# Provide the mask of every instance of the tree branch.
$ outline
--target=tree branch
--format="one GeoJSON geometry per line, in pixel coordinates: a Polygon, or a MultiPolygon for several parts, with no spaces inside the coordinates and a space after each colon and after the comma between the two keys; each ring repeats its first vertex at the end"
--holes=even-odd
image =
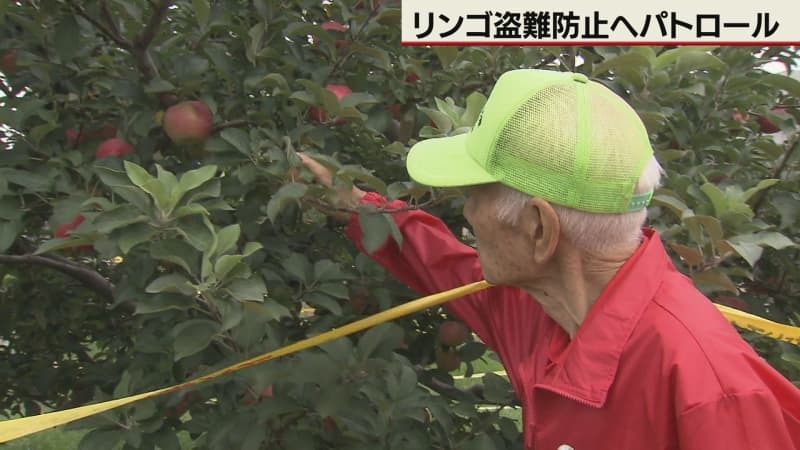
{"type": "Polygon", "coordinates": [[[153,4],[154,11],[145,27],[135,40],[135,46],[140,49],[146,50],[155,38],[161,25],[165,19],[170,6],[174,3],[170,0],[162,0],[157,4],[153,4]]]}
{"type": "MultiPolygon", "coordinates": [[[[442,381],[427,373],[424,367],[420,365],[415,365],[414,368],[420,383],[432,390],[444,396],[452,398],[463,398],[468,397],[477,400],[481,403],[486,403],[495,404],[495,403],[487,401],[483,395],[483,387],[480,383],[467,389],[461,389],[442,381]]],[[[506,407],[520,406],[519,402],[514,396],[514,400],[507,404],[497,406],[506,407]]]]}
{"type": "Polygon", "coordinates": [[[6,98],[13,98],[12,96],[12,92],[7,88],[4,82],[0,82],[0,92],[2,92],[6,98]]]}
{"type": "MultiPolygon", "coordinates": [[[[437,198],[432,198],[422,203],[396,208],[388,208],[384,207],[378,208],[371,214],[381,214],[383,213],[390,214],[421,209],[427,207],[433,206],[451,198],[453,198],[448,196],[437,198]]],[[[353,214],[357,214],[359,212],[356,208],[337,207],[329,205],[316,199],[308,198],[302,200],[308,203],[326,213],[335,212],[340,212],[353,214]]]]}
{"type": "Polygon", "coordinates": [[[130,44],[127,40],[123,38],[121,31],[119,29],[108,4],[108,0],[103,0],[100,4],[100,9],[101,15],[103,19],[107,24],[109,28],[109,32],[114,36],[121,40],[124,40],[130,47],[130,44]]]}
{"type": "Polygon", "coordinates": [[[128,40],[107,27],[101,22],[87,13],[85,9],[78,3],[73,0],[70,0],[69,4],[77,14],[89,22],[105,36],[122,48],[130,51],[133,46],[128,40]]]}
{"type": "Polygon", "coordinates": [[[86,267],[75,263],[63,257],[52,255],[0,255],[0,264],[27,264],[43,266],[51,268],[61,272],[79,281],[96,292],[107,298],[113,298],[114,285],[97,272],[86,267]]]}
{"type": "MultiPolygon", "coordinates": [[[[787,148],[782,160],[780,162],[775,168],[772,174],[771,178],[780,179],[782,174],[793,154],[800,146],[800,133],[794,135],[792,141],[788,143],[787,148]]],[[[766,188],[758,193],[758,197],[753,204],[752,210],[756,216],[763,203],[766,198],[766,195],[770,188],[766,188]]]]}
{"type": "Polygon", "coordinates": [[[219,123],[212,128],[211,132],[212,134],[226,128],[250,125],[252,122],[248,120],[244,119],[238,119],[219,123]]]}

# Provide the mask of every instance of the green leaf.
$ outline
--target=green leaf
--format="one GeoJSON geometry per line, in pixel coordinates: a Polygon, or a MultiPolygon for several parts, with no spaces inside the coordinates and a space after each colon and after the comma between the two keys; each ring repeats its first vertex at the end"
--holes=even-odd
{"type": "Polygon", "coordinates": [[[123,254],[127,254],[131,249],[138,245],[148,241],[156,234],[156,230],[148,224],[142,223],[132,225],[122,228],[115,231],[114,236],[116,236],[117,242],[120,250],[123,254]]]}
{"type": "Polygon", "coordinates": [[[175,175],[171,172],[165,169],[158,164],[156,164],[157,178],[165,188],[166,192],[172,193],[177,185],[178,181],[175,175]]]}
{"type": "Polygon", "coordinates": [[[283,268],[294,278],[307,285],[310,284],[313,273],[313,267],[305,256],[299,253],[293,253],[282,261],[283,268]]]}
{"type": "Polygon", "coordinates": [[[304,295],[303,300],[308,303],[316,307],[326,309],[336,316],[342,316],[342,310],[340,304],[334,299],[327,295],[316,292],[311,292],[304,295]]]}
{"type": "MultiPolygon", "coordinates": [[[[124,172],[101,163],[95,166],[96,173],[103,183],[112,189],[114,193],[118,195],[135,206],[141,211],[147,213],[151,211],[151,202],[147,195],[138,188],[132,185],[124,172]]],[[[107,157],[105,164],[111,164],[117,161],[107,157]]]]}
{"type": "Polygon", "coordinates": [[[14,242],[19,234],[23,229],[22,223],[15,221],[4,221],[0,220],[0,253],[3,253],[8,250],[14,242]]]}
{"type": "Polygon", "coordinates": [[[218,168],[216,165],[203,166],[203,167],[186,172],[181,176],[176,188],[172,192],[170,203],[174,206],[177,205],[186,193],[201,186],[205,183],[213,178],[218,168]]]}
{"type": "Polygon", "coordinates": [[[699,215],[692,216],[683,218],[682,222],[689,226],[702,226],[702,227],[714,242],[723,238],[723,230],[721,222],[715,217],[699,215]]]}
{"type": "Polygon", "coordinates": [[[163,312],[170,310],[185,311],[194,306],[194,301],[189,297],[183,295],[166,293],[152,296],[147,296],[136,302],[135,310],[135,314],[147,314],[163,312]]]}
{"type": "Polygon", "coordinates": [[[748,189],[742,194],[742,201],[747,201],[754,195],[760,191],[767,189],[779,183],[781,181],[778,179],[765,179],[758,182],[756,186],[748,189]]]}
{"type": "Polygon", "coordinates": [[[75,16],[70,14],[61,15],[61,19],[55,29],[53,42],[54,48],[56,52],[63,62],[71,60],[84,45],[81,38],[80,28],[75,19],[75,16]]]}
{"type": "Polygon", "coordinates": [[[594,76],[601,75],[608,71],[633,71],[640,72],[650,69],[651,65],[650,59],[641,53],[634,51],[629,51],[618,56],[607,59],[603,62],[594,66],[593,73],[594,76]]]}
{"type": "Polygon", "coordinates": [[[367,330],[358,340],[357,349],[358,354],[362,361],[370,358],[373,354],[381,352],[383,350],[390,350],[397,347],[402,341],[404,336],[404,329],[395,323],[387,322],[378,325],[367,330]]]}
{"type": "Polygon", "coordinates": [[[19,201],[17,198],[9,197],[4,198],[0,198],[0,219],[11,221],[18,221],[23,218],[23,212],[19,201]]]}
{"type": "Polygon", "coordinates": [[[339,265],[328,259],[325,259],[314,262],[314,279],[318,282],[349,279],[353,277],[344,273],[341,269],[339,265]]]}
{"type": "Polygon", "coordinates": [[[211,250],[215,244],[215,236],[208,226],[205,221],[192,220],[191,218],[185,218],[180,220],[177,230],[186,240],[191,245],[202,252],[206,252],[211,250]]]}
{"type": "Polygon", "coordinates": [[[484,385],[484,395],[486,399],[494,403],[501,404],[505,404],[510,400],[511,392],[511,387],[509,382],[504,378],[491,372],[486,372],[482,378],[482,381],[484,385]]]}
{"type": "Polygon", "coordinates": [[[47,240],[40,245],[34,253],[34,255],[37,255],[64,249],[77,247],[92,244],[92,241],[84,238],[73,238],[69,237],[67,238],[58,238],[47,240]]]}
{"type": "Polygon", "coordinates": [[[154,242],[150,245],[150,255],[155,259],[178,265],[185,270],[187,274],[194,275],[199,263],[200,253],[193,247],[183,240],[173,239],[167,239],[154,242]]]}
{"type": "Polygon", "coordinates": [[[487,97],[481,93],[476,91],[469,95],[466,100],[466,108],[460,119],[460,124],[468,126],[473,126],[477,120],[487,100],[487,97]]]}
{"type": "Polygon", "coordinates": [[[279,320],[284,317],[290,317],[291,313],[288,308],[279,303],[275,300],[267,299],[263,304],[265,311],[270,315],[271,319],[275,320],[279,320]]]}
{"type": "Polygon", "coordinates": [[[378,214],[366,212],[361,212],[358,217],[362,232],[362,242],[366,250],[370,254],[382,247],[386,242],[392,231],[389,221],[394,220],[386,214],[378,214]]]}
{"type": "Polygon", "coordinates": [[[237,128],[225,128],[220,134],[221,138],[232,145],[241,153],[249,156],[251,152],[251,144],[249,134],[241,129],[237,128]]]}
{"type": "Polygon", "coordinates": [[[308,185],[301,183],[290,183],[281,187],[269,200],[266,211],[267,215],[271,222],[275,223],[279,214],[289,203],[297,201],[304,196],[308,189],[308,185]]]}
{"type": "Polygon", "coordinates": [[[702,283],[717,291],[721,290],[730,292],[738,295],[738,290],[735,284],[730,279],[728,276],[717,269],[713,269],[702,272],[698,272],[691,274],[692,280],[697,283],[702,283]]]}
{"type": "Polygon", "coordinates": [[[174,220],[193,215],[201,215],[208,216],[209,212],[204,206],[199,204],[193,203],[194,204],[185,205],[178,208],[174,211],[170,217],[174,220]]]}
{"type": "Polygon", "coordinates": [[[243,259],[243,255],[222,255],[216,262],[214,266],[214,274],[218,280],[223,280],[228,273],[234,269],[243,259]]]}
{"type": "Polygon", "coordinates": [[[793,97],[800,98],[800,81],[791,77],[779,74],[767,74],[759,77],[759,81],[765,84],[784,90],[793,97]]]}
{"type": "Polygon", "coordinates": [[[149,218],[140,211],[131,205],[121,205],[113,209],[99,214],[92,220],[92,225],[99,233],[107,234],[119,228],[138,223],[148,222],[149,218]]]}
{"type": "Polygon", "coordinates": [[[703,256],[698,249],[682,245],[675,242],[670,242],[669,244],[670,248],[682,258],[688,265],[693,266],[697,266],[701,265],[704,261],[703,256]]]}
{"type": "Polygon", "coordinates": [[[235,249],[241,233],[241,229],[239,224],[233,224],[223,228],[217,232],[217,240],[218,240],[216,249],[214,253],[216,255],[221,255],[235,249]]]}
{"type": "Polygon", "coordinates": [[[739,255],[748,262],[751,267],[754,267],[756,263],[761,257],[763,253],[763,248],[756,244],[744,242],[737,242],[734,240],[728,240],[727,242],[735,251],[739,255]]]}
{"type": "Polygon", "coordinates": [[[172,92],[176,90],[176,88],[173,84],[166,80],[157,78],[152,80],[146,85],[144,89],[146,93],[151,94],[156,94],[161,93],[172,92]]]}
{"type": "Polygon", "coordinates": [[[317,286],[316,290],[332,297],[345,300],[350,298],[349,292],[347,286],[342,283],[328,282],[330,283],[322,283],[317,286]]]}
{"type": "Polygon", "coordinates": [[[262,277],[255,275],[248,279],[239,279],[229,284],[226,288],[232,297],[239,301],[250,301],[263,302],[268,292],[262,277]]]}
{"type": "Polygon", "coordinates": [[[485,434],[478,434],[466,441],[462,446],[464,450],[495,450],[496,448],[495,443],[489,435],[485,434]]]}
{"type": "Polygon", "coordinates": [[[433,109],[424,107],[419,107],[419,110],[426,114],[428,117],[435,125],[438,130],[445,134],[449,133],[453,128],[453,123],[451,118],[446,114],[438,110],[433,109]]]}
{"type": "Polygon", "coordinates": [[[174,355],[174,360],[177,361],[181,359],[195,354],[205,349],[210,343],[219,330],[219,324],[213,321],[204,319],[194,319],[179,324],[174,327],[172,333],[175,339],[173,343],[174,355]]]}
{"type": "Polygon", "coordinates": [[[141,189],[151,195],[157,207],[163,211],[168,211],[169,194],[164,185],[156,178],[151,175],[142,167],[132,162],[126,160],[124,163],[125,171],[132,182],[141,189]]]}
{"type": "Polygon", "coordinates": [[[443,68],[447,69],[457,58],[459,52],[457,47],[447,46],[434,46],[433,49],[434,52],[439,59],[441,63],[443,68]]]}
{"type": "Polygon", "coordinates": [[[195,291],[187,278],[182,275],[175,273],[163,275],[152,281],[144,290],[148,293],[159,293],[163,292],[176,293],[180,293],[186,295],[194,295],[195,291]]]}
{"type": "Polygon", "coordinates": [[[192,0],[192,5],[198,23],[202,29],[208,24],[210,8],[208,0],[192,0]]]}
{"type": "Polygon", "coordinates": [[[793,241],[784,235],[778,232],[759,232],[759,233],[739,235],[735,236],[729,240],[733,244],[752,244],[762,246],[768,246],[777,250],[779,250],[797,245],[793,241]]]}
{"type": "Polygon", "coordinates": [[[360,53],[365,56],[367,61],[371,61],[374,66],[387,71],[391,69],[391,59],[388,52],[378,47],[366,45],[357,41],[352,41],[350,44],[350,48],[353,53],[360,53]]]}
{"type": "Polygon", "coordinates": [[[378,99],[371,94],[365,93],[354,92],[342,98],[341,103],[342,108],[355,107],[362,104],[374,104],[378,103],[378,99]]]}
{"type": "Polygon", "coordinates": [[[704,53],[718,48],[718,46],[704,46],[690,47],[680,47],[673,49],[667,50],[660,54],[656,59],[654,70],[662,69],[675,62],[681,57],[689,53],[698,53],[696,52],[704,53]]]}
{"type": "Polygon", "coordinates": [[[244,247],[244,250],[242,256],[247,257],[251,255],[257,251],[262,249],[263,245],[257,242],[247,242],[244,247]]]}
{"type": "Polygon", "coordinates": [[[215,199],[220,197],[221,193],[221,183],[219,179],[214,179],[193,190],[186,194],[183,199],[183,204],[189,204],[206,199],[215,199]]]}
{"type": "Polygon", "coordinates": [[[718,217],[728,211],[728,203],[724,192],[715,185],[711,183],[705,183],[699,189],[708,197],[712,204],[716,215],[718,217]]]}
{"type": "Polygon", "coordinates": [[[218,301],[216,304],[222,317],[220,331],[223,332],[231,329],[239,325],[242,321],[244,319],[245,313],[242,303],[229,301],[218,301]]]}
{"type": "Polygon", "coordinates": [[[728,67],[721,59],[709,53],[703,52],[688,52],[679,56],[675,66],[675,72],[682,75],[694,70],[704,69],[713,70],[724,70],[728,67]]]}
{"type": "Polygon", "coordinates": [[[95,429],[90,431],[82,437],[78,445],[78,450],[95,450],[110,449],[114,448],[124,439],[125,435],[123,430],[119,429],[107,430],[109,429],[95,429]]]}

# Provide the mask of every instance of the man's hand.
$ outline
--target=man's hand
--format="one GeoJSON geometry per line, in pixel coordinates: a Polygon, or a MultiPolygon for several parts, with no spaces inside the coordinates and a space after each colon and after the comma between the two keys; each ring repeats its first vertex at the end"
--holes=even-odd
{"type": "MultiPolygon", "coordinates": [[[[337,192],[337,197],[332,206],[336,208],[344,208],[352,210],[356,209],[366,192],[353,185],[352,188],[339,188],[337,192]]],[[[298,153],[304,166],[310,170],[315,176],[316,182],[328,187],[333,187],[333,176],[331,171],[310,157],[302,153],[298,153]]],[[[334,209],[320,208],[321,211],[341,221],[347,221],[350,217],[351,213],[334,209]]]]}

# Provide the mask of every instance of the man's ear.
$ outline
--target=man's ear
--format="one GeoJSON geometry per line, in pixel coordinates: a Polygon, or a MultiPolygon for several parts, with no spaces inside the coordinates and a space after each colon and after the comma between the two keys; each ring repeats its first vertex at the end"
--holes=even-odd
{"type": "Polygon", "coordinates": [[[560,237],[560,223],[557,215],[554,209],[550,203],[543,199],[534,197],[529,200],[523,212],[523,216],[518,223],[525,229],[519,230],[527,236],[531,244],[534,260],[538,264],[543,264],[552,258],[556,251],[560,237]]]}

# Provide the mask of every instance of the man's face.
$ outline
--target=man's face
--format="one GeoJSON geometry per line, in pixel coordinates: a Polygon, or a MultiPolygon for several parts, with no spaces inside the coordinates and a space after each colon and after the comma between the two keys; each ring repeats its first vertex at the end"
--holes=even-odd
{"type": "Polygon", "coordinates": [[[528,234],[523,232],[525,224],[509,225],[502,222],[497,218],[496,202],[503,190],[499,184],[489,184],[469,188],[468,194],[463,210],[463,214],[471,226],[477,245],[479,258],[484,277],[488,281],[493,284],[516,285],[524,281],[531,272],[531,268],[534,263],[528,239],[528,234]]]}

